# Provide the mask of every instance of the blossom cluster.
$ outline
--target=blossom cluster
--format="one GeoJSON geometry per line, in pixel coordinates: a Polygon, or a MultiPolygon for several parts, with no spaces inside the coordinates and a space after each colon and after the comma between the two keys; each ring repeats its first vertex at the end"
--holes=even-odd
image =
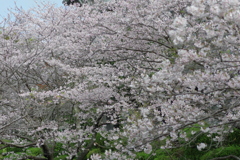
{"type": "MultiPolygon", "coordinates": [[[[62,143],[66,152],[58,154],[67,154],[69,158],[79,156],[86,156],[96,143],[97,135],[101,135],[105,140],[103,148],[107,148],[104,155],[94,154],[90,159],[126,159],[130,157],[134,158],[134,152],[143,151],[149,154],[154,154],[153,141],[158,141],[162,144],[158,148],[170,148],[177,147],[176,141],[180,139],[187,142],[191,137],[183,130],[197,125],[200,132],[207,134],[215,141],[223,142],[225,133],[231,132],[233,127],[238,126],[240,119],[239,104],[240,86],[240,65],[239,44],[240,2],[236,0],[134,0],[122,1],[117,0],[105,2],[96,2],[90,5],[85,4],[80,7],[73,6],[57,8],[53,5],[44,3],[35,8],[27,11],[16,8],[17,12],[12,13],[13,19],[9,18],[1,22],[2,27],[0,33],[0,62],[1,106],[0,113],[5,115],[0,118],[0,134],[8,140],[9,133],[15,139],[12,145],[17,145],[19,138],[27,141],[25,145],[37,145],[47,152],[46,145],[57,142],[62,143]]],[[[200,151],[209,145],[200,142],[196,147],[200,151]]],[[[195,131],[191,131],[192,135],[196,135],[195,131]]]]}

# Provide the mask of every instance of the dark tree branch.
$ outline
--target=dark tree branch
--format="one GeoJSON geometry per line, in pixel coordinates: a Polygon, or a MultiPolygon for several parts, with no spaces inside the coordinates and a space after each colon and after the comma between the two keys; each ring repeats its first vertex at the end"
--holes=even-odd
{"type": "MultiPolygon", "coordinates": [[[[0,142],[5,145],[9,147],[23,148],[31,146],[34,146],[38,143],[35,142],[23,145],[18,145],[10,143],[4,142],[4,141],[0,139],[0,142]]],[[[4,148],[5,148],[5,147],[4,146],[4,148]]]]}
{"type": "MultiPolygon", "coordinates": [[[[26,117],[26,115],[21,117],[20,117],[6,125],[0,128],[0,130],[1,130],[8,127],[9,126],[14,123],[25,117],[26,117]]],[[[1,134],[3,131],[0,132],[1,134]]]]}
{"type": "Polygon", "coordinates": [[[233,158],[237,160],[240,160],[240,158],[236,156],[232,155],[228,155],[230,156],[218,157],[217,157],[209,160],[221,160],[226,159],[233,158]]]}
{"type": "Polygon", "coordinates": [[[16,134],[13,134],[13,135],[23,139],[25,139],[31,142],[35,141],[30,138],[25,136],[24,136],[16,134]]]}
{"type": "Polygon", "coordinates": [[[26,155],[25,157],[20,160],[24,160],[29,159],[34,160],[47,160],[49,159],[40,157],[30,156],[26,155]]]}

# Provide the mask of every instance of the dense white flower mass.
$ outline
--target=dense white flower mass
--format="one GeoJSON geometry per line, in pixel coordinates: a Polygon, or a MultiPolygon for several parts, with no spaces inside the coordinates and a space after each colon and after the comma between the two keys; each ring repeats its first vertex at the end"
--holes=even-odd
{"type": "Polygon", "coordinates": [[[180,16],[181,17],[176,17],[174,21],[173,22],[172,27],[177,28],[175,29],[183,28],[187,26],[187,19],[184,18],[180,16]]]}
{"type": "MultiPolygon", "coordinates": [[[[200,135],[206,134],[212,143],[222,143],[229,133],[233,131],[240,121],[240,55],[239,51],[240,41],[239,29],[240,19],[240,4],[238,0],[150,0],[135,0],[121,1],[117,0],[105,2],[96,1],[90,5],[85,4],[80,7],[73,6],[57,8],[53,5],[44,3],[28,11],[18,10],[12,13],[13,18],[6,19],[1,22],[0,43],[0,106],[0,143],[8,146],[26,147],[41,147],[44,158],[53,160],[53,156],[67,155],[68,159],[75,158],[79,160],[87,157],[93,159],[135,159],[137,152],[143,152],[151,157],[157,149],[176,148],[180,146],[187,146],[200,135]],[[55,154],[51,152],[60,144],[63,151],[55,154]],[[101,148],[102,154],[97,151],[97,147],[101,148]]],[[[197,149],[200,151],[213,145],[198,142],[197,149]]]]}

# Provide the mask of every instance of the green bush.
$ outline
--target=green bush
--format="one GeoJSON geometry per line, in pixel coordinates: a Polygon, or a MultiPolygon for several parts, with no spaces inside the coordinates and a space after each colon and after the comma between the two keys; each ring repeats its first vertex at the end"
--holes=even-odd
{"type": "Polygon", "coordinates": [[[222,147],[212,150],[211,150],[203,155],[200,159],[202,160],[211,159],[217,157],[229,156],[230,155],[240,156],[240,146],[230,146],[228,147],[222,147]]]}
{"type": "Polygon", "coordinates": [[[57,157],[59,154],[60,153],[65,149],[62,148],[63,144],[58,142],[57,142],[54,147],[54,157],[57,157]]]}
{"type": "Polygon", "coordinates": [[[42,150],[39,148],[28,148],[26,151],[27,155],[33,156],[37,156],[42,154],[42,150]]]}
{"type": "Polygon", "coordinates": [[[136,159],[141,160],[143,160],[148,159],[150,155],[145,153],[146,152],[139,152],[137,153],[136,154],[136,159]]]}
{"type": "MultiPolygon", "coordinates": [[[[196,159],[197,160],[201,160],[210,159],[218,157],[222,157],[230,155],[240,156],[240,129],[234,129],[234,132],[229,134],[225,136],[225,142],[221,143],[222,147],[218,147],[219,144],[216,142],[210,140],[212,139],[205,134],[200,132],[200,126],[196,125],[191,128],[187,128],[182,131],[187,133],[187,137],[192,141],[187,145],[182,147],[170,149],[158,149],[152,152],[154,154],[147,154],[144,152],[139,152],[135,153],[137,157],[134,159],[143,160],[147,159],[150,160],[185,160],[187,159],[192,160],[196,159]],[[208,147],[202,151],[197,150],[197,145],[200,143],[204,143],[208,144],[208,147]],[[198,136],[194,137],[191,133],[191,131],[195,131],[198,136]]],[[[25,149],[12,147],[8,147],[0,150],[0,159],[9,159],[14,160],[25,155],[36,156],[41,156],[43,151],[39,148],[35,148],[33,147],[25,149]],[[12,151],[14,153],[8,153],[12,151]]],[[[103,154],[107,148],[104,148],[105,144],[106,139],[101,136],[101,134],[97,134],[95,142],[99,145],[94,146],[89,152],[86,157],[86,159],[90,159],[91,155],[96,154],[103,154]]],[[[63,155],[59,156],[59,152],[60,153],[65,150],[62,147],[63,143],[55,143],[54,148],[54,160],[66,160],[68,155],[63,155]]],[[[159,147],[166,142],[163,141],[152,141],[153,148],[159,147]]],[[[175,142],[177,146],[183,144],[183,139],[178,138],[180,139],[175,142]]],[[[114,140],[107,143],[114,143],[114,140]]],[[[110,148],[114,151],[116,148],[110,148]]],[[[90,143],[89,140],[85,142],[90,143]]],[[[214,138],[215,134],[212,135],[214,138]]]]}
{"type": "Polygon", "coordinates": [[[224,144],[227,145],[231,146],[232,145],[240,145],[239,141],[240,143],[240,129],[235,128],[232,133],[231,133],[226,136],[226,140],[224,144]]]}
{"type": "Polygon", "coordinates": [[[152,160],[168,160],[177,159],[175,155],[178,151],[177,150],[167,149],[159,149],[155,151],[154,154],[147,154],[144,152],[140,152],[136,153],[136,159],[141,160],[147,160],[145,159],[152,160]]]}
{"type": "Polygon", "coordinates": [[[153,160],[169,160],[176,159],[176,156],[174,154],[178,153],[179,151],[174,150],[170,149],[159,149],[154,153],[156,153],[156,157],[155,155],[153,160]]]}
{"type": "Polygon", "coordinates": [[[155,158],[153,159],[156,160],[174,160],[169,156],[164,155],[160,155],[155,158]]]}
{"type": "Polygon", "coordinates": [[[6,150],[8,152],[23,152],[23,149],[21,148],[11,147],[7,147],[6,150]]]}

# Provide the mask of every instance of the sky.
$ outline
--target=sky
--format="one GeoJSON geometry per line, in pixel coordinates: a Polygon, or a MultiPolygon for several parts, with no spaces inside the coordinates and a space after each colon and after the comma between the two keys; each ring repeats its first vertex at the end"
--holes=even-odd
{"type": "Polygon", "coordinates": [[[62,1],[63,0],[0,0],[0,21],[4,19],[4,18],[8,16],[6,15],[10,12],[7,10],[15,7],[15,1],[18,7],[21,7],[26,10],[32,7],[36,6],[35,1],[40,2],[42,1],[49,2],[56,4],[58,6],[63,6],[62,1]]]}

